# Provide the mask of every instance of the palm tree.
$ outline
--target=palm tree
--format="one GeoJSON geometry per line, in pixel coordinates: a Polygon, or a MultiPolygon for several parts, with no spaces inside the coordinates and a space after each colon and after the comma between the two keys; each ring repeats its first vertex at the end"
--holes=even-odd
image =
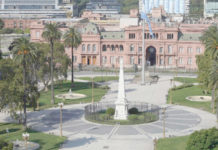
{"type": "Polygon", "coordinates": [[[210,26],[208,29],[208,30],[205,31],[201,38],[200,38],[202,42],[205,46],[206,52],[205,50],[205,54],[209,54],[212,59],[218,59],[218,26],[212,25],[214,26],[210,26]]]}
{"type": "Polygon", "coordinates": [[[26,130],[27,127],[27,120],[26,107],[28,95],[27,86],[27,75],[28,67],[30,67],[30,63],[31,65],[34,61],[36,56],[35,53],[35,49],[32,43],[30,43],[29,39],[25,38],[18,38],[20,39],[16,39],[13,43],[13,49],[12,49],[14,60],[15,60],[17,64],[21,65],[23,69],[23,88],[24,92],[23,97],[23,108],[24,114],[23,125],[26,130]]]}
{"type": "Polygon", "coordinates": [[[71,79],[71,87],[75,86],[74,85],[74,70],[73,68],[74,64],[73,66],[74,62],[74,54],[73,49],[78,47],[81,43],[81,36],[80,34],[75,28],[71,27],[64,35],[64,42],[66,46],[71,47],[71,61],[72,59],[71,70],[72,71],[71,74],[72,72],[71,79]]]}
{"type": "MultiPolygon", "coordinates": [[[[213,109],[214,109],[215,105],[214,107],[215,103],[216,97],[218,97],[218,93],[217,93],[216,95],[216,91],[218,92],[218,89],[217,91],[218,83],[218,60],[214,60],[212,64],[212,66],[210,70],[210,74],[209,77],[210,81],[210,85],[212,88],[212,95],[213,109]]],[[[216,101],[217,109],[217,113],[216,111],[217,115],[217,121],[218,119],[218,101],[216,101]]]]}
{"type": "Polygon", "coordinates": [[[43,34],[42,32],[42,37],[49,42],[50,46],[51,60],[50,59],[51,63],[51,69],[50,67],[51,71],[51,104],[54,104],[55,103],[54,98],[54,86],[53,79],[54,81],[53,77],[54,79],[53,68],[54,68],[53,63],[54,47],[54,42],[60,40],[61,36],[61,33],[59,29],[58,28],[57,24],[53,23],[48,23],[50,24],[46,24],[45,27],[43,34]]]}

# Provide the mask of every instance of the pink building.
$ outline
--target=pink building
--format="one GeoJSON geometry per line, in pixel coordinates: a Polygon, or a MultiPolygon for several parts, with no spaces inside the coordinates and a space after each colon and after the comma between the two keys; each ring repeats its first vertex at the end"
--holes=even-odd
{"type": "MultiPolygon", "coordinates": [[[[75,65],[81,64],[86,65],[90,65],[108,67],[119,67],[119,59],[122,57],[124,60],[124,67],[131,67],[135,64],[140,66],[142,61],[142,26],[132,26],[128,27],[121,31],[100,31],[97,25],[90,23],[80,24],[79,29],[82,35],[82,42],[80,46],[74,51],[75,57],[75,65]]],[[[145,56],[147,63],[158,68],[174,68],[176,67],[186,69],[196,69],[196,55],[202,54],[204,51],[204,47],[200,41],[199,38],[202,34],[209,26],[208,24],[182,24],[160,23],[152,23],[152,27],[155,38],[152,39],[149,33],[148,27],[146,27],[145,32],[145,49],[146,56],[145,56]]],[[[34,42],[42,42],[44,41],[41,36],[44,28],[43,22],[38,21],[31,24],[31,40],[34,42]]],[[[66,47],[66,53],[70,54],[70,49],[66,47]]],[[[62,28],[63,31],[68,28],[62,28]]]]}

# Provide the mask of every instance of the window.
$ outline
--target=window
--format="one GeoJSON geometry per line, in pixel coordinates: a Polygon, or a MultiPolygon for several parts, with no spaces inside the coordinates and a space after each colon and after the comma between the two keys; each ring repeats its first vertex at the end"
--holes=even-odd
{"type": "Polygon", "coordinates": [[[104,51],[108,50],[107,49],[106,45],[103,45],[102,50],[104,51]]]}
{"type": "Polygon", "coordinates": [[[172,54],[172,46],[170,44],[168,47],[168,53],[171,54],[172,54]]]}
{"type": "Polygon", "coordinates": [[[130,51],[134,51],[134,45],[132,43],[130,46],[130,51]]]}
{"type": "Polygon", "coordinates": [[[167,34],[167,39],[173,39],[173,34],[167,34]]]}
{"type": "Polygon", "coordinates": [[[97,51],[96,50],[96,45],[94,44],[92,48],[93,52],[97,51]]]}
{"type": "Polygon", "coordinates": [[[168,57],[168,64],[171,65],[172,63],[172,57],[168,57]]]}
{"type": "Polygon", "coordinates": [[[156,39],[158,39],[158,33],[156,33],[155,36],[156,39]]]}
{"type": "Polygon", "coordinates": [[[183,53],[183,47],[179,47],[179,53],[183,53]]]}
{"type": "Polygon", "coordinates": [[[130,33],[129,35],[129,39],[135,39],[135,33],[130,33]]]}
{"type": "Polygon", "coordinates": [[[107,62],[107,56],[102,56],[103,65],[104,64],[108,63],[107,62]]]}
{"type": "Polygon", "coordinates": [[[188,60],[187,64],[188,62],[188,65],[190,65],[192,64],[192,58],[189,57],[188,60]]]}
{"type": "Polygon", "coordinates": [[[90,51],[91,49],[90,44],[88,44],[87,49],[87,51],[90,51]]]}
{"type": "Polygon", "coordinates": [[[14,28],[16,28],[16,21],[14,21],[14,28]]]}
{"type": "Polygon", "coordinates": [[[130,64],[133,65],[134,63],[134,56],[131,56],[130,59],[130,64]]]}
{"type": "Polygon", "coordinates": [[[141,64],[142,60],[141,62],[141,58],[138,58],[138,64],[141,64]]]}
{"type": "Polygon", "coordinates": [[[180,57],[179,60],[179,64],[183,64],[183,58],[180,57]]]}
{"type": "Polygon", "coordinates": [[[76,64],[77,60],[77,56],[74,56],[73,62],[75,62],[76,64]]]}
{"type": "Polygon", "coordinates": [[[196,50],[196,53],[200,54],[201,52],[201,48],[198,47],[196,50]]]}
{"type": "Polygon", "coordinates": [[[187,50],[188,54],[191,54],[192,52],[192,48],[189,47],[187,50]]]}
{"type": "Polygon", "coordinates": [[[40,37],[38,30],[36,33],[36,37],[39,38],[39,35],[40,37]]]}
{"type": "Polygon", "coordinates": [[[113,56],[111,56],[110,59],[111,64],[115,64],[115,57],[113,56]]]}
{"type": "Polygon", "coordinates": [[[113,44],[111,47],[112,52],[113,51],[115,51],[115,46],[113,44]]]}
{"type": "Polygon", "coordinates": [[[142,51],[142,47],[138,47],[138,52],[141,53],[142,51]]]}
{"type": "Polygon", "coordinates": [[[125,50],[123,49],[123,45],[120,45],[120,51],[121,51],[125,50]]]}
{"type": "Polygon", "coordinates": [[[159,53],[161,53],[159,54],[163,53],[163,47],[160,47],[159,53]]]}
{"type": "Polygon", "coordinates": [[[160,65],[163,65],[164,63],[164,62],[163,58],[160,58],[160,65]]]}
{"type": "Polygon", "coordinates": [[[82,47],[82,51],[85,51],[86,47],[85,49],[85,44],[83,44],[82,47]]]}

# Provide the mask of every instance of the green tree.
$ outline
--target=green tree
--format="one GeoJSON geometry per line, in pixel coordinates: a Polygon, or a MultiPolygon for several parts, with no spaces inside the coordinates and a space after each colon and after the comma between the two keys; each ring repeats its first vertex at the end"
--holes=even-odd
{"type": "Polygon", "coordinates": [[[43,38],[48,41],[50,45],[50,49],[51,59],[50,58],[51,64],[51,68],[50,66],[51,72],[51,104],[54,104],[55,103],[54,98],[54,76],[53,72],[54,66],[53,62],[54,50],[54,45],[55,41],[59,41],[61,37],[61,33],[59,29],[58,30],[58,25],[53,23],[48,23],[50,24],[46,24],[45,27],[44,31],[42,35],[43,38]]]}
{"type": "Polygon", "coordinates": [[[217,59],[218,59],[218,27],[217,25],[213,25],[209,27],[208,30],[206,30],[200,39],[205,46],[205,54],[210,56],[210,58],[214,60],[217,59]]]}
{"type": "MultiPolygon", "coordinates": [[[[212,91],[212,101],[211,106],[214,112],[215,104],[215,95],[217,87],[216,84],[216,78],[212,77],[210,74],[214,75],[213,71],[215,66],[213,64],[218,62],[218,27],[214,25],[212,26],[210,26],[204,33],[200,39],[205,46],[205,50],[204,55],[197,56],[198,74],[198,78],[201,83],[210,90],[212,91]]],[[[217,118],[218,120],[218,115],[217,118]]],[[[218,112],[218,109],[217,110],[218,112]]]]}
{"type": "Polygon", "coordinates": [[[214,128],[211,129],[205,130],[203,130],[197,131],[190,135],[187,145],[186,150],[215,150],[213,149],[218,148],[218,129],[214,128]]]}
{"type": "Polygon", "coordinates": [[[23,112],[24,114],[23,125],[26,130],[27,127],[26,121],[27,119],[27,115],[26,110],[27,106],[28,92],[27,83],[28,71],[29,66],[34,63],[35,57],[35,49],[33,45],[29,40],[30,39],[25,38],[21,37],[23,38],[16,39],[14,42],[13,49],[12,53],[13,52],[14,61],[21,66],[22,66],[23,80],[23,87],[24,91],[23,100],[23,112]]]}
{"type": "Polygon", "coordinates": [[[0,49],[0,61],[2,58],[2,51],[0,49]]]}
{"type": "Polygon", "coordinates": [[[74,28],[69,28],[69,29],[64,35],[64,42],[66,46],[71,47],[71,74],[72,72],[71,77],[71,87],[75,86],[74,85],[74,48],[77,48],[81,43],[81,36],[79,32],[74,28]]]}
{"type": "Polygon", "coordinates": [[[4,22],[1,18],[0,20],[0,30],[3,29],[4,25],[4,22]]]}

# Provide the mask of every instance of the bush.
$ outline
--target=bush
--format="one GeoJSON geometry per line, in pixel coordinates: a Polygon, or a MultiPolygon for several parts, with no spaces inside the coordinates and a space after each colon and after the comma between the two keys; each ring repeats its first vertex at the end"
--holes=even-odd
{"type": "Polygon", "coordinates": [[[205,130],[203,130],[197,131],[190,135],[190,137],[189,137],[187,145],[186,150],[215,150],[213,149],[218,148],[218,129],[214,128],[211,129],[205,130]]]}
{"type": "Polygon", "coordinates": [[[13,144],[11,143],[7,143],[5,140],[1,139],[0,140],[0,149],[3,150],[13,150],[13,144]]]}
{"type": "Polygon", "coordinates": [[[183,85],[176,87],[172,88],[171,90],[173,91],[185,88],[192,87],[194,85],[192,84],[183,84],[183,85]]]}
{"type": "Polygon", "coordinates": [[[134,107],[135,108],[132,108],[128,110],[129,114],[138,114],[139,113],[138,109],[134,107]]]}
{"type": "Polygon", "coordinates": [[[128,120],[133,121],[131,122],[136,121],[138,120],[138,115],[132,114],[134,115],[129,115],[128,118],[128,120]]]}
{"type": "Polygon", "coordinates": [[[113,116],[115,113],[115,109],[113,108],[109,108],[106,110],[106,114],[110,115],[108,116],[113,116]]]}

